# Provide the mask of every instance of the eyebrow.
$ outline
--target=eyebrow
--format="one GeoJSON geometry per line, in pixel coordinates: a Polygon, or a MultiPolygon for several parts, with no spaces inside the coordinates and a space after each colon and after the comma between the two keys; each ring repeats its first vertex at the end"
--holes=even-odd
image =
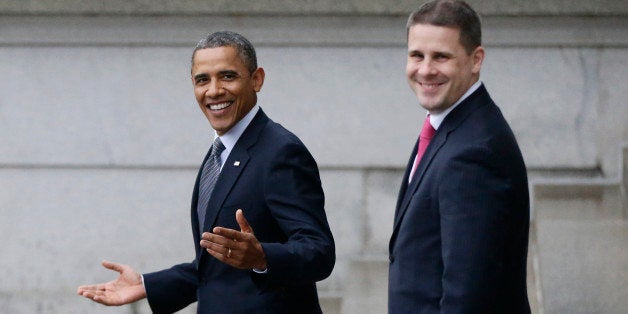
{"type": "MultiPolygon", "coordinates": [[[[439,56],[437,55],[449,57],[453,57],[454,55],[452,52],[448,51],[434,51],[429,54],[437,56],[439,56]]],[[[418,54],[426,55],[426,53],[418,49],[414,49],[412,50],[408,50],[408,53],[409,55],[418,54]]]]}
{"type": "Polygon", "coordinates": [[[233,70],[224,70],[219,72],[219,75],[223,76],[225,75],[229,75],[240,76],[240,75],[237,71],[233,70]]]}
{"type": "MultiPolygon", "coordinates": [[[[229,75],[240,76],[240,75],[237,71],[233,70],[224,70],[217,73],[221,76],[229,75]]],[[[205,79],[209,77],[209,75],[205,73],[200,73],[193,76],[195,81],[199,79],[205,79]]]]}
{"type": "Polygon", "coordinates": [[[196,81],[200,79],[203,79],[208,77],[208,75],[204,73],[202,73],[200,74],[194,75],[194,80],[196,81]]]}
{"type": "Polygon", "coordinates": [[[441,55],[447,57],[453,57],[454,55],[454,53],[447,51],[438,51],[440,52],[436,52],[435,55],[441,55]]]}

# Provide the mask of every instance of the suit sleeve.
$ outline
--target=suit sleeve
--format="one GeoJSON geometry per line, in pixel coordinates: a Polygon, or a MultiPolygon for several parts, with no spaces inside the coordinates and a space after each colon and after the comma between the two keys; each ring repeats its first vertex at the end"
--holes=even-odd
{"type": "Polygon", "coordinates": [[[492,158],[489,150],[481,147],[468,147],[449,162],[441,179],[438,194],[440,214],[443,268],[442,279],[443,294],[441,301],[441,313],[476,313],[491,312],[486,307],[493,303],[498,288],[499,278],[503,272],[501,263],[505,248],[508,229],[507,224],[512,197],[512,187],[509,180],[500,174],[499,167],[505,161],[492,158]]]}
{"type": "Polygon", "coordinates": [[[172,268],[146,274],[144,274],[144,283],[147,295],[147,299],[153,313],[173,313],[182,309],[196,301],[198,279],[196,268],[194,263],[186,263],[173,266],[172,268]]]}
{"type": "Polygon", "coordinates": [[[269,273],[257,277],[265,279],[268,284],[299,284],[310,283],[324,279],[331,273],[335,262],[335,244],[329,227],[324,209],[324,197],[317,166],[313,158],[304,146],[299,143],[293,143],[280,149],[274,158],[264,185],[264,191],[266,202],[272,215],[287,238],[286,242],[278,243],[262,243],[267,259],[269,273]]]}

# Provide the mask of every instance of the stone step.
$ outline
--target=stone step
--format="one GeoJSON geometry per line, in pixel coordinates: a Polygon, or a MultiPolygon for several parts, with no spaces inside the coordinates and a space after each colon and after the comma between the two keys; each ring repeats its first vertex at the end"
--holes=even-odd
{"type": "Polygon", "coordinates": [[[325,291],[319,289],[318,293],[319,295],[319,302],[321,306],[322,312],[326,314],[341,314],[341,306],[343,295],[342,291],[325,291]]]}
{"type": "MultiPolygon", "coordinates": [[[[350,262],[348,278],[352,278],[348,282],[341,301],[342,306],[340,312],[329,312],[334,313],[348,314],[355,313],[367,314],[370,313],[387,313],[388,260],[388,256],[379,254],[368,254],[361,256],[350,262]]],[[[541,297],[538,272],[538,258],[536,241],[532,238],[537,234],[531,230],[530,248],[527,265],[527,277],[528,294],[532,313],[541,313],[540,309],[541,297]]]]}
{"type": "Polygon", "coordinates": [[[626,219],[626,173],[628,166],[628,146],[623,146],[619,178],[601,179],[545,179],[532,181],[533,213],[533,222],[531,230],[531,255],[536,264],[534,269],[537,287],[538,313],[623,313],[628,306],[626,287],[628,280],[628,225],[626,219]]]}
{"type": "Polygon", "coordinates": [[[362,255],[351,261],[348,270],[348,280],[346,284],[346,290],[343,296],[341,306],[340,314],[350,314],[355,313],[366,314],[387,313],[388,258],[388,255],[362,255]]]}

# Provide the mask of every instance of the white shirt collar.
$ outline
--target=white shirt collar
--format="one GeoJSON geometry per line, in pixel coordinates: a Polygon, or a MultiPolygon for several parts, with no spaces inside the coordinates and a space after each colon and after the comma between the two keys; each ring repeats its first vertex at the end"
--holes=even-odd
{"type": "Polygon", "coordinates": [[[221,153],[221,163],[223,166],[230,153],[245,130],[251,122],[259,110],[261,108],[256,104],[247,114],[230,129],[220,137],[216,132],[215,136],[220,138],[222,142],[226,149],[221,153]]]}
{"type": "Polygon", "coordinates": [[[481,86],[482,82],[478,80],[478,81],[474,83],[460,99],[447,109],[439,113],[430,114],[430,123],[435,130],[437,130],[444,120],[449,113],[463,101],[467,98],[481,86]]]}

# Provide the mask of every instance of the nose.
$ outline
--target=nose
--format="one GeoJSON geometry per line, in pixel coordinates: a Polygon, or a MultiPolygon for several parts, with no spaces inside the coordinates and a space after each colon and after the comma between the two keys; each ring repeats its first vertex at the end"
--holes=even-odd
{"type": "Polygon", "coordinates": [[[434,75],[436,72],[436,70],[432,63],[432,61],[426,58],[421,62],[418,64],[418,68],[417,71],[419,75],[424,76],[434,75]]]}
{"type": "Polygon", "coordinates": [[[216,98],[223,95],[224,94],[224,90],[218,80],[214,80],[208,84],[205,92],[205,96],[209,98],[216,98]]]}

